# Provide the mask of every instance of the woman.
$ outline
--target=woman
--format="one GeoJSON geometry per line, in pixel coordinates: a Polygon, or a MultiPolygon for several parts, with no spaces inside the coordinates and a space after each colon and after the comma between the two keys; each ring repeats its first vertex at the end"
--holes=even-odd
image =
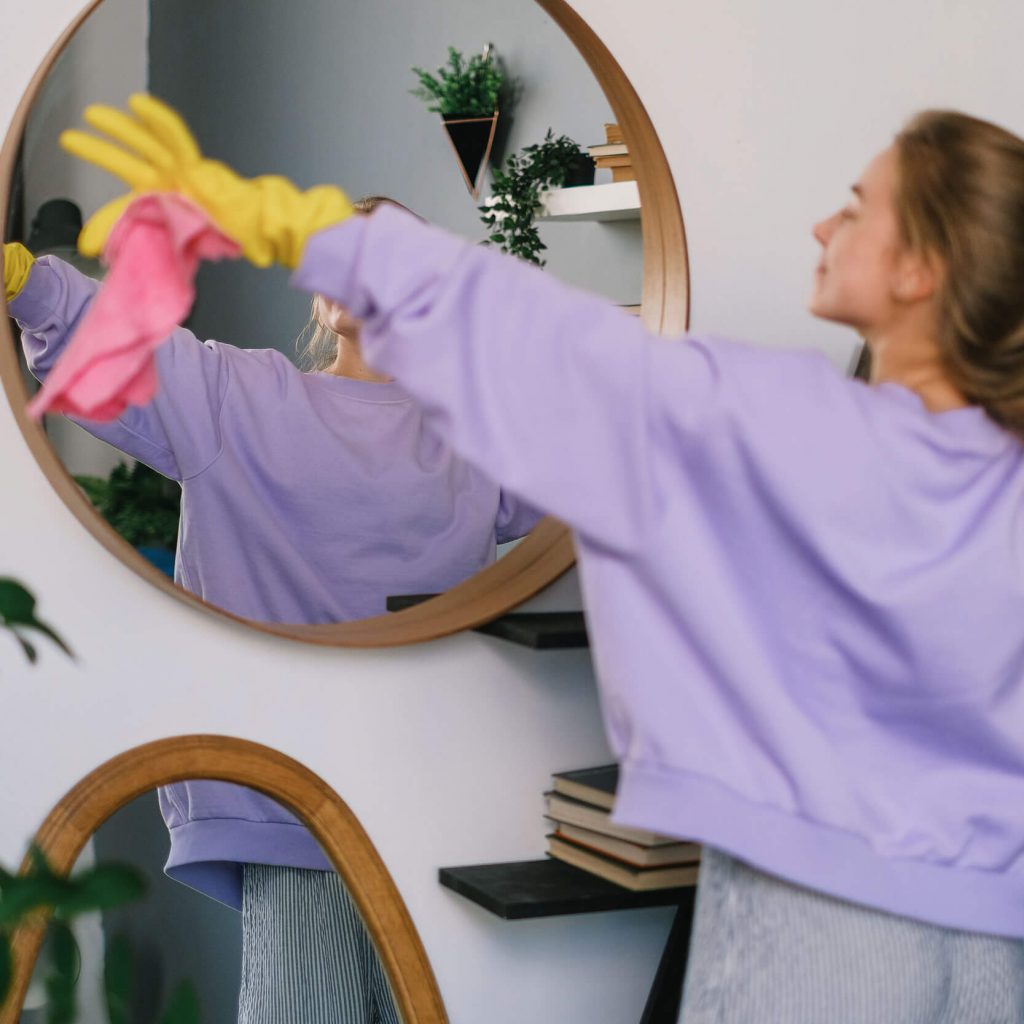
{"type": "MultiPolygon", "coordinates": [[[[134,187],[182,190],[247,248],[298,266],[295,284],[341,302],[363,321],[363,351],[369,366],[404,383],[463,457],[574,527],[607,729],[621,766],[617,821],[707,843],[682,1018],[686,1023],[757,1021],[981,1024],[1024,1019],[1024,523],[1024,141],[990,124],[949,111],[920,114],[869,164],[846,207],[814,229],[822,249],[811,306],[816,315],[851,325],[863,335],[875,362],[870,386],[840,378],[821,353],[776,351],[700,337],[675,345],[649,336],[627,315],[493,252],[482,251],[385,207],[371,217],[313,216],[311,198],[292,189],[291,236],[258,214],[267,202],[265,179],[239,180],[229,203],[205,175],[205,162],[171,114],[133,97],[134,124],[158,150],[143,176],[127,161],[71,135],[68,148],[116,172],[134,187]]],[[[98,125],[134,149],[133,137],[108,120],[98,125]]],[[[102,237],[107,220],[100,218],[83,239],[102,237]]]]}

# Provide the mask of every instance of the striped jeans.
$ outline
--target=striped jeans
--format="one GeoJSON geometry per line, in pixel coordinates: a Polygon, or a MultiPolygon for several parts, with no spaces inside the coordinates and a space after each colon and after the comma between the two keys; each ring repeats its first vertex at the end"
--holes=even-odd
{"type": "Polygon", "coordinates": [[[361,917],[340,877],[333,872],[248,864],[243,869],[242,942],[242,972],[238,1024],[400,1024],[388,981],[361,917]]]}
{"type": "Polygon", "coordinates": [[[849,903],[804,889],[763,873],[718,851],[704,849],[680,1024],[1021,1024],[1024,1020],[1024,942],[937,927],[849,903]]]}

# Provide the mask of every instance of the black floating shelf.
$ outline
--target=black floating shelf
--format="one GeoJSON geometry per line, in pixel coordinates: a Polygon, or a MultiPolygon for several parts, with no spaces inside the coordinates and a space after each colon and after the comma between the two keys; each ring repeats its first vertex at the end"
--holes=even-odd
{"type": "MultiPolygon", "coordinates": [[[[590,647],[583,612],[525,612],[507,614],[474,628],[478,632],[536,649],[569,649],[590,647]]],[[[388,611],[399,611],[437,596],[433,594],[391,596],[387,598],[386,606],[388,611]]]]}
{"type": "Polygon", "coordinates": [[[438,875],[441,884],[476,903],[503,919],[512,920],[662,906],[679,906],[691,915],[696,886],[641,892],[633,892],[563,862],[551,858],[542,860],[441,868],[438,875]]]}

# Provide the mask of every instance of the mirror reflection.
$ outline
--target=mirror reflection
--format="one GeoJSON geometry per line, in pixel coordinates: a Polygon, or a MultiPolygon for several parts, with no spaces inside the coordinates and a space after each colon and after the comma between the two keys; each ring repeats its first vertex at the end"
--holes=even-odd
{"type": "Polygon", "coordinates": [[[354,1024],[396,1024],[400,1019],[389,983],[366,928],[348,892],[313,837],[291,813],[251,789],[209,780],[195,780],[153,790],[120,809],[94,833],[71,873],[72,878],[86,879],[90,872],[120,864],[144,883],[144,894],[137,899],[123,879],[108,880],[108,889],[124,888],[107,909],[74,915],[69,923],[77,951],[64,971],[61,927],[52,928],[39,957],[20,1021],[33,1024],[59,1019],[98,1022],[198,1024],[232,1020],[253,1024],[288,1021],[345,1021],[354,1024]]]}
{"type": "MultiPolygon", "coordinates": [[[[353,620],[384,613],[389,597],[442,592],[484,568],[542,517],[479,466],[470,466],[431,433],[418,406],[392,380],[375,373],[361,358],[358,323],[344,310],[291,289],[283,271],[260,271],[240,262],[203,265],[192,314],[156,355],[161,390],[153,402],[104,425],[47,419],[47,432],[68,468],[111,524],[190,592],[235,614],[265,622],[314,624],[353,620]]],[[[396,203],[433,222],[482,241],[502,233],[501,220],[480,209],[490,187],[485,158],[478,182],[460,168],[442,121],[417,94],[414,67],[435,69],[453,46],[472,56],[485,44],[507,79],[488,141],[494,166],[544,141],[548,130],[582,144],[603,143],[612,113],[579,53],[538,6],[483,2],[468,8],[452,0],[417,5],[320,0],[284,5],[225,0],[106,0],[55,66],[32,113],[7,233],[39,258],[10,307],[21,328],[27,371],[44,378],[92,301],[102,268],[77,258],[72,243],[81,220],[117,192],[117,185],[57,149],[58,130],[78,124],[85,103],[109,99],[119,106],[132,90],[147,89],[182,111],[205,151],[239,170],[277,171],[307,187],[319,182],[341,183],[369,211],[381,203],[396,203]],[[108,81],[89,94],[97,62],[107,64],[108,81]],[[480,200],[466,187],[482,184],[480,200]]],[[[627,305],[638,304],[642,267],[638,209],[610,221],[539,222],[548,271],[627,305]]],[[[599,169],[595,189],[629,169],[599,169]]]]}

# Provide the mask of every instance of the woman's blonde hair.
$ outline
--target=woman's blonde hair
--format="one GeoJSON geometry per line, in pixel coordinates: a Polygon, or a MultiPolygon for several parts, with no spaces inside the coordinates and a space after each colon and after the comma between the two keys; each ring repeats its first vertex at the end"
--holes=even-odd
{"type": "MultiPolygon", "coordinates": [[[[310,319],[296,340],[296,347],[298,354],[300,367],[307,371],[322,371],[331,366],[337,357],[339,340],[339,335],[324,324],[320,319],[318,313],[318,296],[313,296],[310,308],[310,319]]],[[[418,216],[398,201],[382,195],[367,195],[352,203],[355,210],[363,214],[369,214],[382,204],[392,205],[418,216]]]]}
{"type": "Polygon", "coordinates": [[[929,110],[915,116],[895,138],[898,167],[896,209],[903,241],[913,250],[937,257],[943,270],[938,298],[940,358],[952,384],[971,402],[982,406],[995,421],[1024,438],[1024,140],[991,123],[951,111],[929,110]]]}

